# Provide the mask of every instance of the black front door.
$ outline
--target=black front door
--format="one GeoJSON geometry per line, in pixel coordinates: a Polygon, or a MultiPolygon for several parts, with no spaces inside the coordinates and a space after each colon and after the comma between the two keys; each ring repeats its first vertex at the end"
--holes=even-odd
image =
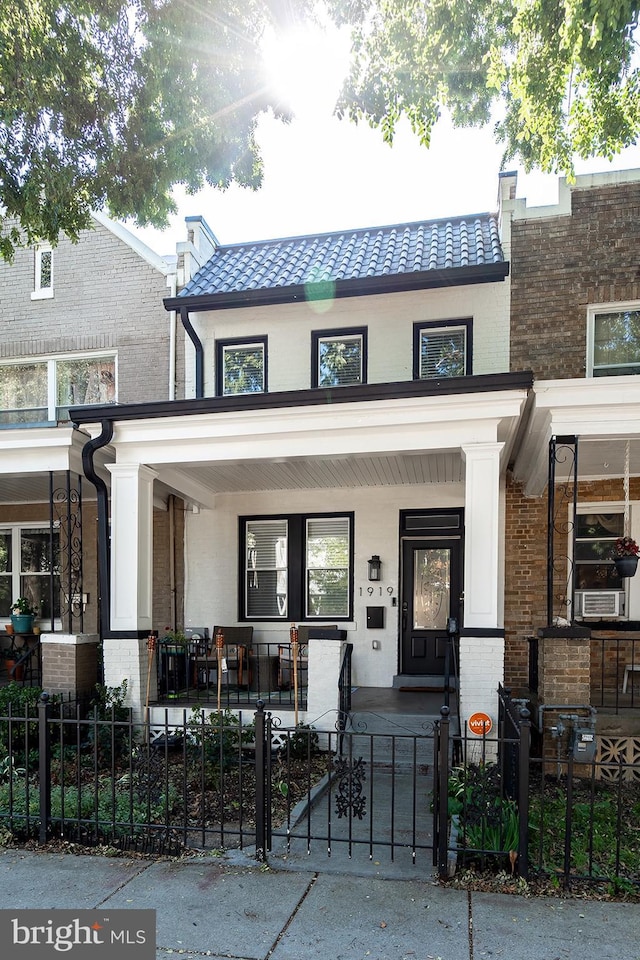
{"type": "Polygon", "coordinates": [[[447,621],[451,616],[460,622],[461,574],[461,542],[459,538],[444,538],[424,540],[403,539],[402,564],[402,600],[400,673],[411,675],[444,675],[447,634],[447,621]]]}

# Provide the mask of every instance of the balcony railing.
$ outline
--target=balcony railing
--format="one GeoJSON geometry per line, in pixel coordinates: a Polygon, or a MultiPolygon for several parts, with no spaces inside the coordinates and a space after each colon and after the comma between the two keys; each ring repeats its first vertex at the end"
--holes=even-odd
{"type": "Polygon", "coordinates": [[[297,707],[307,709],[308,663],[304,646],[300,644],[295,671],[290,643],[225,644],[219,658],[215,649],[211,652],[203,651],[200,643],[194,642],[178,647],[160,642],[158,646],[158,703],[166,704],[178,701],[184,705],[202,706],[218,706],[223,709],[254,704],[261,700],[271,707],[294,708],[297,694],[297,707]]]}

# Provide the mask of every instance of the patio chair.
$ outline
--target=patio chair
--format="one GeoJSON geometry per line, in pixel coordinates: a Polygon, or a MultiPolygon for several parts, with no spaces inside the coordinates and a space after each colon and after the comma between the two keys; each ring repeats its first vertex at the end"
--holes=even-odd
{"type": "Polygon", "coordinates": [[[216,645],[216,634],[221,629],[224,639],[223,655],[226,665],[226,683],[232,670],[236,673],[236,682],[238,686],[245,686],[249,684],[249,659],[248,654],[253,635],[253,626],[214,626],[213,631],[204,656],[196,654],[192,661],[197,679],[199,685],[209,686],[217,682],[218,659],[216,645]]]}
{"type": "MultiPolygon", "coordinates": [[[[298,628],[298,641],[299,645],[298,660],[298,678],[301,686],[307,686],[308,678],[308,638],[323,638],[326,633],[337,630],[337,625],[329,625],[317,626],[301,624],[298,628]]],[[[278,686],[280,690],[289,689],[293,684],[293,661],[290,642],[278,646],[278,686]]]]}

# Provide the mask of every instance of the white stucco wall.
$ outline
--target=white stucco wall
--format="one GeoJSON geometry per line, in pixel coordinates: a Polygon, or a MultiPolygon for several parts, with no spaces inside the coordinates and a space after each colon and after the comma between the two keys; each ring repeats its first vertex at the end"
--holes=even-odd
{"type": "MultiPolygon", "coordinates": [[[[245,515],[339,511],[355,511],[354,620],[338,626],[347,630],[347,640],[354,643],[353,664],[353,682],[362,686],[391,686],[394,675],[398,672],[399,560],[399,511],[405,509],[453,508],[464,506],[464,487],[459,483],[438,485],[420,485],[357,490],[338,489],[227,494],[217,495],[215,509],[188,514],[186,520],[186,575],[185,626],[238,622],[238,517],[245,515]],[[368,605],[385,607],[385,629],[366,629],[366,609],[368,605]],[[380,555],[382,563],[382,582],[373,586],[367,579],[367,561],[372,554],[380,555]],[[374,640],[379,642],[379,650],[371,648],[374,640]]],[[[255,642],[276,642],[288,640],[289,621],[277,622],[254,622],[255,642]]]]}
{"type": "MultiPolygon", "coordinates": [[[[205,396],[215,395],[215,339],[268,336],[268,392],[305,389],[311,387],[311,331],[352,327],[366,327],[368,331],[368,383],[405,381],[413,379],[413,323],[473,318],[473,374],[505,372],[509,370],[509,282],[499,282],[306,303],[285,304],[192,314],[191,321],[203,343],[205,360],[205,396]]],[[[187,396],[193,396],[193,347],[189,342],[186,347],[187,369],[187,396]]]]}

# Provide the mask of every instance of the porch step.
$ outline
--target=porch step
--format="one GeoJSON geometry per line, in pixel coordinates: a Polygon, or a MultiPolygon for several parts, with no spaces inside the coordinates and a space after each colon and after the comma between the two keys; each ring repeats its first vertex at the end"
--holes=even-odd
{"type": "MultiPolygon", "coordinates": [[[[392,685],[394,689],[403,690],[421,690],[427,692],[432,692],[444,691],[445,687],[445,681],[443,676],[439,675],[406,675],[402,674],[394,676],[392,685]]],[[[456,679],[450,676],[450,691],[456,688],[456,679]]]]}

